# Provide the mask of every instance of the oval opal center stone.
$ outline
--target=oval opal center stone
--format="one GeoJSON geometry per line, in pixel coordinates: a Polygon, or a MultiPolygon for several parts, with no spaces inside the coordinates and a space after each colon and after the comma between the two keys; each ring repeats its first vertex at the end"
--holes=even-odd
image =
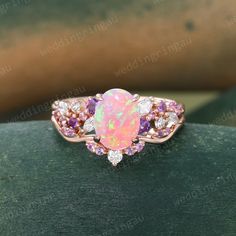
{"type": "Polygon", "coordinates": [[[101,137],[100,142],[106,147],[112,150],[120,150],[125,148],[131,145],[133,139],[137,137],[139,129],[140,124],[140,120],[138,110],[138,103],[133,101],[133,96],[128,92],[124,90],[120,89],[111,89],[103,94],[103,100],[97,103],[94,118],[94,123],[96,135],[101,137]]]}

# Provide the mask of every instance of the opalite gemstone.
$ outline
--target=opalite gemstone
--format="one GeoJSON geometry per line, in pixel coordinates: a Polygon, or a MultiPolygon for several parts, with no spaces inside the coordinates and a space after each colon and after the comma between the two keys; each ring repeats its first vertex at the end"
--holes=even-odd
{"type": "Polygon", "coordinates": [[[96,135],[101,137],[100,142],[106,147],[112,150],[121,150],[128,147],[132,144],[132,140],[137,136],[139,130],[140,120],[138,109],[138,103],[135,101],[133,101],[133,96],[128,92],[124,90],[120,89],[111,89],[103,94],[103,100],[97,103],[94,118],[94,124],[96,135]]]}

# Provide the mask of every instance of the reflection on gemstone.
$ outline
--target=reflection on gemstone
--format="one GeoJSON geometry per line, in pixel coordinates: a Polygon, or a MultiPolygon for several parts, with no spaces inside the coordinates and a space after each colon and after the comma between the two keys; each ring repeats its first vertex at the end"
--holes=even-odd
{"type": "Polygon", "coordinates": [[[90,132],[94,130],[94,118],[92,117],[88,119],[87,119],[84,124],[83,128],[85,132],[90,132]]]}
{"type": "Polygon", "coordinates": [[[66,102],[60,101],[58,105],[58,108],[59,112],[63,115],[65,115],[68,110],[68,104],[66,102]]]}
{"type": "Polygon", "coordinates": [[[166,119],[162,117],[159,118],[159,119],[155,121],[155,127],[159,129],[161,129],[165,127],[166,123],[166,119]]]}
{"type": "Polygon", "coordinates": [[[142,100],[138,103],[138,109],[141,117],[142,116],[147,115],[151,110],[153,105],[152,101],[150,100],[152,99],[146,98],[142,100]]]}
{"type": "Polygon", "coordinates": [[[167,112],[168,117],[167,121],[168,119],[167,127],[170,128],[174,125],[178,124],[179,120],[179,119],[176,113],[174,112],[167,112]]]}

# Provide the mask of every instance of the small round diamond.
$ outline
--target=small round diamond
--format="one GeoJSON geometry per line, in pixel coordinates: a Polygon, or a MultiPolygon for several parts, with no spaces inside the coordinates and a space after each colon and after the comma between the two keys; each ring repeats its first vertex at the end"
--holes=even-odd
{"type": "Polygon", "coordinates": [[[168,118],[167,117],[168,124],[167,122],[167,127],[170,128],[174,125],[178,124],[179,120],[179,119],[176,113],[174,112],[167,112],[168,118]]]}
{"type": "Polygon", "coordinates": [[[83,128],[85,132],[90,132],[94,130],[94,120],[92,116],[91,118],[87,119],[84,124],[83,128]]]}
{"type": "Polygon", "coordinates": [[[64,115],[67,113],[68,109],[68,104],[66,102],[60,101],[58,105],[58,109],[61,114],[64,115]]]}
{"type": "Polygon", "coordinates": [[[81,106],[82,105],[78,102],[74,102],[71,106],[71,110],[76,113],[79,113],[81,106]]]}
{"type": "Polygon", "coordinates": [[[151,111],[153,104],[151,100],[152,99],[146,98],[142,100],[138,103],[138,110],[140,115],[142,116],[146,115],[151,111]]]}
{"type": "Polygon", "coordinates": [[[155,121],[155,127],[159,129],[160,129],[164,128],[166,124],[166,120],[162,117],[159,118],[159,119],[155,121]]]}
{"type": "Polygon", "coordinates": [[[115,166],[123,159],[123,155],[122,155],[121,151],[117,150],[113,151],[115,150],[110,150],[108,153],[108,160],[113,164],[111,165],[115,166]]]}

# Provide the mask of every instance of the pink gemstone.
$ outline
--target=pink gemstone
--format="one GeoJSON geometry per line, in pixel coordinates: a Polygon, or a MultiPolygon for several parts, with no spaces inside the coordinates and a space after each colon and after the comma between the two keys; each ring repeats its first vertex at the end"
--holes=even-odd
{"type": "Polygon", "coordinates": [[[137,101],[133,101],[133,96],[128,92],[124,90],[120,89],[112,89],[103,94],[103,100],[97,103],[94,118],[94,124],[97,137],[100,136],[100,140],[103,145],[108,148],[112,150],[121,150],[128,147],[132,144],[132,140],[137,137],[139,129],[140,121],[138,110],[138,105],[137,101]]]}
{"type": "Polygon", "coordinates": [[[72,137],[76,136],[76,134],[74,130],[66,127],[62,127],[61,131],[63,135],[65,135],[67,137],[72,137]]]}

